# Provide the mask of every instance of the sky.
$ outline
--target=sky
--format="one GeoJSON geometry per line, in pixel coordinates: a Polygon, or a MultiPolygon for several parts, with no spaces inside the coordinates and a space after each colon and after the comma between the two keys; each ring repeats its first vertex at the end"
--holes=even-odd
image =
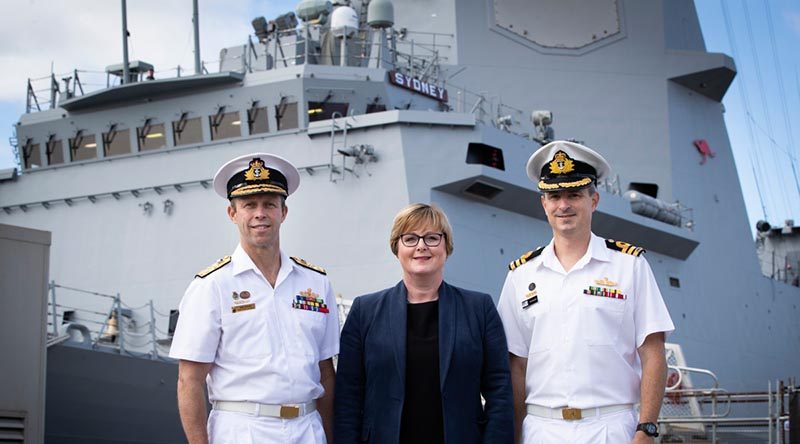
{"type": "MultiPolygon", "coordinates": [[[[708,52],[723,52],[735,58],[738,74],[723,100],[725,119],[740,178],[751,227],[764,218],[774,226],[781,226],[787,218],[800,223],[800,148],[800,123],[796,122],[800,112],[800,3],[796,0],[694,0],[708,52]]],[[[0,160],[0,169],[13,167],[16,162],[9,140],[13,135],[13,125],[25,111],[27,78],[41,79],[33,82],[34,89],[47,88],[51,68],[59,81],[78,67],[82,83],[91,90],[105,84],[105,66],[121,62],[120,2],[111,0],[0,0],[2,11],[14,11],[0,16],[0,160]]],[[[178,65],[191,72],[193,68],[192,5],[191,0],[129,0],[127,4],[130,60],[140,59],[155,65],[157,77],[172,77],[178,65]]],[[[199,0],[201,57],[212,66],[222,48],[246,43],[252,18],[262,15],[269,19],[293,9],[297,1],[199,0]]],[[[40,100],[47,101],[47,91],[39,92],[40,100]]]]}

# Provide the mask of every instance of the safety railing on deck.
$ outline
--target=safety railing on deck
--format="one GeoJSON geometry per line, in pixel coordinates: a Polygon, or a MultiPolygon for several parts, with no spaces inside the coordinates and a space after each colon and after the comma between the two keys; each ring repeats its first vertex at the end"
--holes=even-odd
{"type": "Polygon", "coordinates": [[[784,426],[789,419],[788,402],[790,395],[798,390],[793,381],[788,385],[779,380],[774,387],[770,381],[766,392],[731,392],[719,387],[718,377],[710,370],[674,365],[669,365],[668,383],[659,421],[662,426],[662,442],[688,442],[685,440],[707,440],[712,443],[723,442],[753,442],[786,443],[787,433],[784,426]],[[688,381],[702,379],[710,383],[697,386],[688,381]],[[766,415],[758,414],[766,410],[766,415]]]}
{"type": "Polygon", "coordinates": [[[152,359],[159,359],[166,356],[165,351],[160,350],[160,346],[168,345],[171,341],[171,332],[159,328],[159,324],[174,325],[173,314],[158,312],[152,300],[140,306],[134,307],[130,306],[123,301],[120,294],[108,294],[56,284],[53,280],[49,285],[48,318],[48,347],[71,339],[88,348],[100,348],[116,350],[120,353],[143,357],[148,356],[152,359]],[[102,311],[96,307],[108,307],[102,311]]]}
{"type": "MultiPolygon", "coordinates": [[[[359,66],[381,65],[401,70],[412,77],[422,79],[439,79],[439,64],[447,61],[448,57],[440,52],[452,48],[453,34],[408,31],[404,28],[400,30],[378,30],[369,28],[357,29],[353,36],[334,37],[329,34],[335,45],[324,49],[320,43],[325,35],[330,33],[330,29],[317,25],[304,25],[296,28],[275,31],[261,41],[255,44],[249,36],[240,53],[227,56],[224,50],[221,59],[201,62],[202,74],[230,71],[251,72],[261,70],[271,70],[306,64],[317,64],[359,66]],[[386,32],[387,40],[383,41],[373,38],[381,32],[386,32]],[[380,47],[389,44],[385,49],[380,47]]],[[[96,90],[120,86],[120,78],[107,72],[81,69],[76,70],[28,79],[26,90],[26,113],[56,108],[61,101],[80,96],[96,90]]],[[[138,73],[135,81],[140,82],[155,79],[179,78],[186,75],[186,69],[179,65],[162,70],[138,73]]]]}
{"type": "MultiPolygon", "coordinates": [[[[48,319],[47,326],[47,347],[68,341],[73,341],[86,348],[106,350],[143,358],[156,359],[163,359],[167,358],[173,330],[177,322],[177,310],[166,313],[157,310],[152,299],[140,306],[131,306],[125,303],[119,293],[109,294],[61,285],[52,280],[49,284],[48,319]]],[[[341,329],[352,304],[352,300],[346,299],[339,295],[337,299],[339,324],[341,329]]]]}

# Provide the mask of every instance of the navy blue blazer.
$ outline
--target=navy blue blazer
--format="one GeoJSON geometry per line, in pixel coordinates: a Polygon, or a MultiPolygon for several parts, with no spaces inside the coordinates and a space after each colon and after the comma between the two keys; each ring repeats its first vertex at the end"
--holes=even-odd
{"type": "MultiPolygon", "coordinates": [[[[439,326],[440,380],[445,442],[454,444],[485,443],[514,443],[513,403],[506,338],[496,307],[489,295],[465,290],[443,282],[439,289],[439,326]],[[485,407],[481,402],[481,394],[485,399],[485,407]]],[[[335,427],[334,442],[338,444],[367,443],[398,443],[405,392],[406,349],[407,291],[402,280],[395,287],[358,297],[354,301],[342,331],[335,390],[335,427]]]]}

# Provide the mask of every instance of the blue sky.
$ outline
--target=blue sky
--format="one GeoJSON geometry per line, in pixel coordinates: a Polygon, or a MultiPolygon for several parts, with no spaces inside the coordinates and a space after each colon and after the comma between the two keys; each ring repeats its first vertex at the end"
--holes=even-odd
{"type": "MultiPolygon", "coordinates": [[[[800,172],[798,163],[800,130],[795,122],[800,114],[800,61],[797,49],[800,45],[800,2],[789,0],[695,0],[696,6],[708,51],[725,53],[735,57],[738,74],[724,100],[725,118],[741,181],[751,227],[760,219],[766,219],[773,225],[781,225],[785,219],[794,219],[800,225],[800,172]]],[[[101,73],[106,65],[116,63],[120,51],[119,2],[108,0],[83,0],[75,2],[36,0],[0,0],[0,6],[15,13],[0,16],[0,103],[0,169],[13,166],[15,162],[9,142],[13,124],[25,110],[26,78],[48,76],[51,68],[58,74],[77,68],[99,71],[83,75],[85,84],[105,80],[101,73]]],[[[131,34],[131,60],[142,59],[154,64],[159,72],[178,66],[192,68],[191,0],[137,0],[128,2],[128,23],[131,34]]],[[[201,52],[204,60],[216,60],[219,48],[246,43],[252,17],[260,15],[270,18],[294,8],[295,1],[246,1],[200,0],[201,52]]]]}

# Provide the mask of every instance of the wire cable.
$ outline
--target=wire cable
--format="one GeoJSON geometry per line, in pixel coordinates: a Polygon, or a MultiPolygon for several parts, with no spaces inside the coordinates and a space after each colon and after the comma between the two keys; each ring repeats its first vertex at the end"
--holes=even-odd
{"type": "Polygon", "coordinates": [[[798,197],[800,197],[800,183],[795,165],[796,160],[791,154],[791,150],[795,148],[792,125],[790,121],[785,91],[782,78],[782,72],[775,39],[775,33],[772,18],[772,12],[768,1],[763,1],[765,12],[767,19],[771,47],[776,70],[776,74],[779,91],[779,96],[782,107],[784,124],[787,138],[789,143],[789,158],[792,171],[798,193],[798,197]]]}
{"type": "MultiPolygon", "coordinates": [[[[751,166],[753,177],[763,214],[764,220],[768,220],[764,196],[761,190],[759,175],[756,171],[757,165],[761,169],[756,155],[754,156],[753,150],[756,146],[756,142],[752,126],[749,119],[746,119],[746,125],[750,143],[747,151],[751,166]]],[[[726,0],[720,0],[728,39],[732,54],[735,60],[739,60],[737,47],[729,12],[727,6],[726,0]]],[[[736,82],[745,112],[749,115],[749,103],[745,85],[743,79],[739,78],[736,82]]]]}

